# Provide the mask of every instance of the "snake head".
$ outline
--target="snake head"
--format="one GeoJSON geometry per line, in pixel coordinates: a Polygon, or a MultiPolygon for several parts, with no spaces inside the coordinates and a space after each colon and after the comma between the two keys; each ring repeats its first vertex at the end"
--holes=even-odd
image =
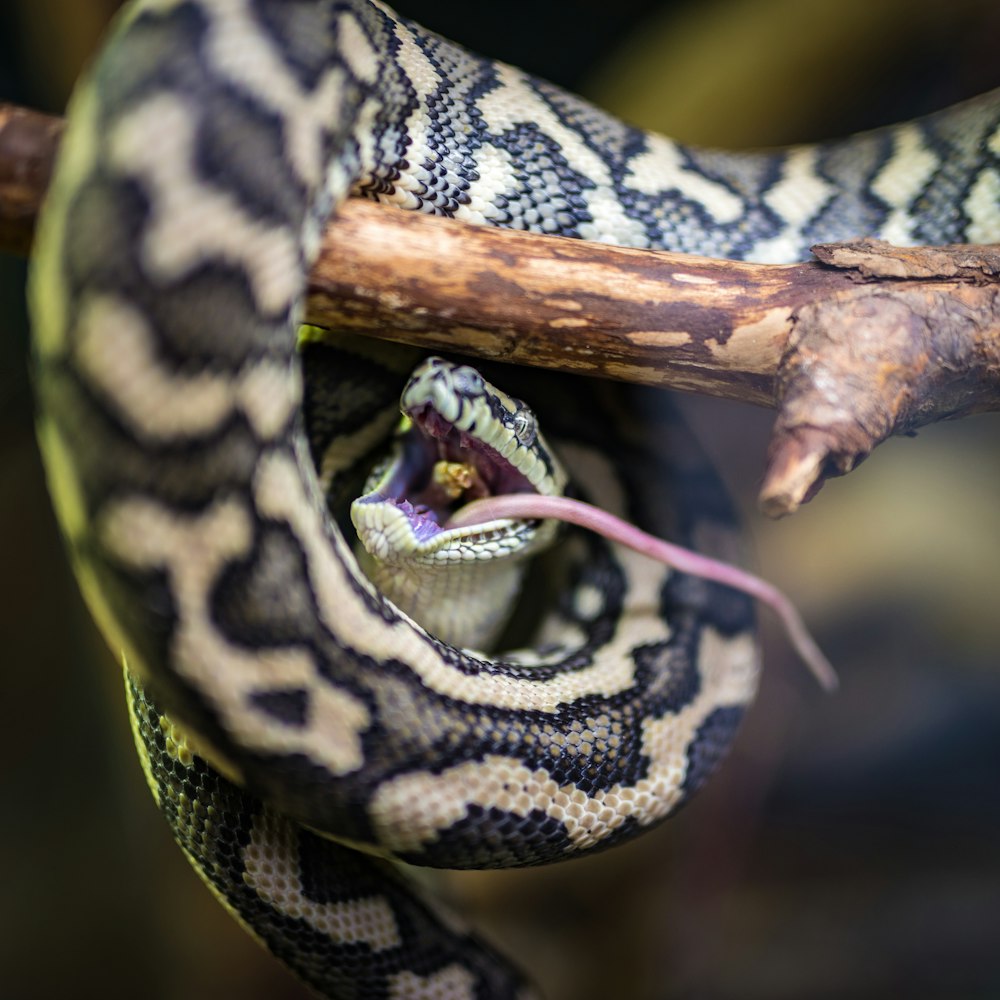
{"type": "Polygon", "coordinates": [[[516,493],[562,494],[567,476],[538,431],[537,419],[529,407],[487,382],[476,369],[434,357],[423,361],[410,377],[401,395],[402,419],[391,458],[370,476],[363,495],[352,505],[352,517],[365,548],[382,559],[393,559],[399,550],[409,560],[413,555],[411,544],[441,546],[444,524],[455,508],[472,499],[516,493]],[[395,542],[386,550],[384,523],[388,517],[402,534],[398,551],[395,542]]]}

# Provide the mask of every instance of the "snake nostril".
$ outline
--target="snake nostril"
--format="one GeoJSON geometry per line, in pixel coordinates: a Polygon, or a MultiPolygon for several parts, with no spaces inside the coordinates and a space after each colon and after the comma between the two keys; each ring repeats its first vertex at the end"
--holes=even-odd
{"type": "Polygon", "coordinates": [[[473,368],[466,365],[452,369],[452,380],[455,391],[469,396],[483,392],[484,382],[482,376],[473,368]]]}

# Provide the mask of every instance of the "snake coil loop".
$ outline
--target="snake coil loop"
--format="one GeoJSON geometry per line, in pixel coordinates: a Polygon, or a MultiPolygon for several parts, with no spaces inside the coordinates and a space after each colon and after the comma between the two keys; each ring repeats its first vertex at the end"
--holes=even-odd
{"type": "MultiPolygon", "coordinates": [[[[141,0],[130,7],[74,98],[67,133],[39,232],[31,281],[39,430],[53,499],[85,597],[113,648],[125,651],[133,716],[149,784],[187,855],[217,896],[306,981],[329,997],[526,997],[530,990],[502,958],[416,897],[389,866],[351,847],[439,867],[534,865],[604,848],[637,834],[677,809],[705,779],[729,744],[756,684],[757,656],[747,598],[666,570],[615,546],[572,534],[566,539],[561,597],[540,616],[534,650],[493,657],[442,642],[384,598],[364,576],[325,499],[344,490],[393,423],[388,402],[401,384],[388,350],[304,350],[308,397],[330,404],[302,418],[303,376],[296,344],[304,283],[326,216],[348,193],[479,223],[760,261],[798,260],[811,243],[870,233],[899,242],[985,242],[1000,239],[1000,94],[936,116],[833,144],[742,156],[697,151],[627,127],[553,86],[465,52],[369,0],[141,0]]],[[[728,501],[691,439],[655,394],[550,379],[522,389],[581,493],[656,533],[730,557],[740,547],[728,501]]],[[[536,439],[534,424],[514,408],[514,440],[536,439]]]]}

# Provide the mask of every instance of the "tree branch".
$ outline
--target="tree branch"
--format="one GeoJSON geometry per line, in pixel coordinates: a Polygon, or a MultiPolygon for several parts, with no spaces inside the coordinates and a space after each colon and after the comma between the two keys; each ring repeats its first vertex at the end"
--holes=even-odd
{"type": "Polygon", "coordinates": [[[0,102],[0,250],[22,255],[29,253],[32,240],[36,215],[48,185],[54,159],[64,128],[64,120],[0,102]]]}
{"type": "MultiPolygon", "coordinates": [[[[310,323],[443,350],[726,397],[779,409],[760,501],[770,515],[790,513],[817,491],[826,477],[849,471],[891,433],[907,433],[929,422],[1000,407],[1000,247],[895,248],[875,240],[813,248],[819,260],[787,266],[759,265],[611,246],[469,225],[354,200],[344,205],[328,228],[321,256],[311,276],[305,316],[310,323]]],[[[62,129],[61,120],[0,104],[0,250],[26,253],[62,129]]]]}

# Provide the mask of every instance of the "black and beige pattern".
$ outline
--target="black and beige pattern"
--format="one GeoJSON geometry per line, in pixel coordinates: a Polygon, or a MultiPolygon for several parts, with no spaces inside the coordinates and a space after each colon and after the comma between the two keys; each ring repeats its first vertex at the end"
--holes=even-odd
{"type": "MultiPolygon", "coordinates": [[[[494,658],[444,644],[387,601],[361,572],[343,532],[343,495],[388,423],[386,401],[401,385],[388,356],[305,347],[306,385],[295,334],[305,276],[327,215],[347,193],[487,224],[765,261],[797,260],[811,243],[868,233],[907,243],[1000,240],[1000,93],[937,116],[841,142],[749,156],[695,151],[630,128],[520,71],[474,57],[367,0],[141,0],[129,9],[78,93],[40,232],[31,282],[40,427],[51,490],[85,597],[111,644],[124,652],[149,783],[189,857],[226,905],[306,980],[333,997],[498,997],[526,995],[520,979],[448,918],[435,916],[384,867],[317,835],[421,864],[458,867],[537,864],[600,849],[638,833],[682,805],[722,755],[755,688],[757,660],[747,599],[659,568],[605,543],[569,534],[557,599],[540,615],[532,651],[494,658]]],[[[724,494],[682,428],[647,393],[545,382],[543,391],[510,387],[530,401],[580,492],[647,528],[726,558],[739,552],[724,494]]]]}

